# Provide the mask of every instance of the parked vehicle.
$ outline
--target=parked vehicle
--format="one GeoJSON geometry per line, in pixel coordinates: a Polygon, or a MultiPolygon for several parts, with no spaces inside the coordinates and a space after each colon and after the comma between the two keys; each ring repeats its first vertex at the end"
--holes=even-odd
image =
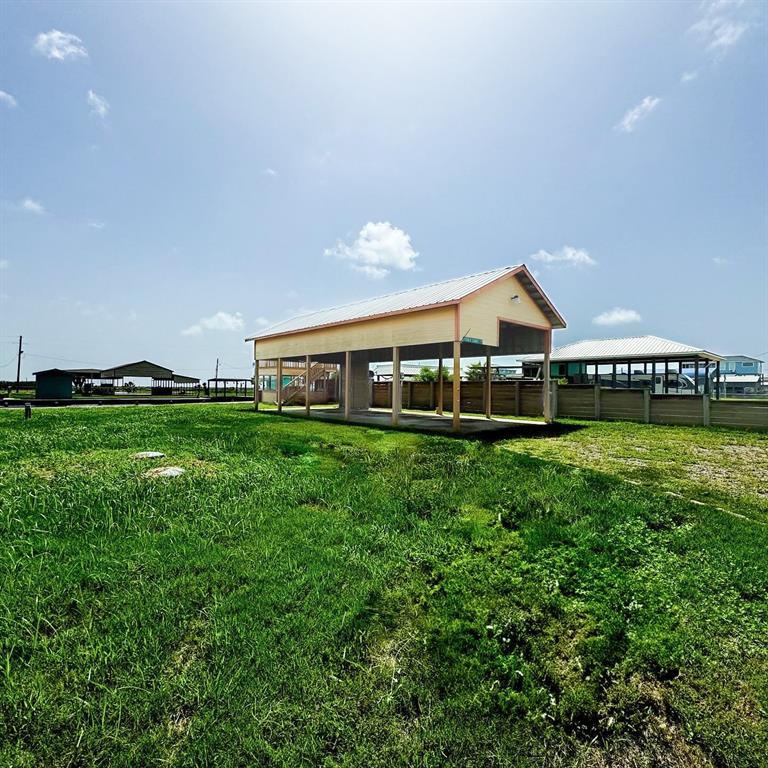
{"type": "MultiPolygon", "coordinates": [[[[657,372],[655,377],[650,373],[637,372],[631,374],[631,382],[629,375],[625,373],[617,374],[614,381],[612,374],[600,374],[600,381],[602,386],[610,387],[639,389],[650,388],[653,394],[695,394],[696,390],[694,380],[685,374],[677,372],[668,372],[666,387],[664,373],[657,372]]],[[[703,381],[700,386],[703,392],[703,381]]]]}

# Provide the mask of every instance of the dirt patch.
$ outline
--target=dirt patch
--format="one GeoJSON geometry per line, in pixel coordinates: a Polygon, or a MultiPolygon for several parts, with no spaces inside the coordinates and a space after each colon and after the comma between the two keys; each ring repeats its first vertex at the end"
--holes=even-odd
{"type": "Polygon", "coordinates": [[[27,469],[28,474],[45,481],[50,482],[54,480],[56,476],[55,472],[52,469],[43,467],[29,466],[27,469]]]}
{"type": "Polygon", "coordinates": [[[149,478],[155,478],[159,477],[166,478],[171,478],[180,476],[186,472],[183,468],[174,466],[169,466],[165,467],[158,467],[151,469],[144,473],[144,477],[149,478]]]}

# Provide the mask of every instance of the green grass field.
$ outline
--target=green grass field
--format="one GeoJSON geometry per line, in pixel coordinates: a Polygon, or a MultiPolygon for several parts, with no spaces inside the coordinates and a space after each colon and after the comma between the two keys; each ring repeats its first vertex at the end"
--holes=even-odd
{"type": "Polygon", "coordinates": [[[595,423],[553,438],[508,440],[494,444],[292,420],[234,405],[37,410],[27,423],[19,410],[0,415],[0,766],[590,766],[765,766],[768,762],[768,437],[756,433],[595,423]],[[187,469],[179,478],[145,478],[145,470],[166,463],[187,469]],[[146,462],[130,458],[138,450],[163,450],[167,459],[146,462]]]}

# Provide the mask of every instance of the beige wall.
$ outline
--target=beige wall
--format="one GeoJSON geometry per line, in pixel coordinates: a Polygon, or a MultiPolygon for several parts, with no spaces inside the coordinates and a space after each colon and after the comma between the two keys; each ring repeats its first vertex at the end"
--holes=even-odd
{"type": "Polygon", "coordinates": [[[351,383],[351,409],[367,409],[370,407],[370,388],[369,365],[366,355],[360,355],[353,353],[352,358],[351,383]]]}
{"type": "Polygon", "coordinates": [[[257,339],[255,353],[260,359],[343,353],[347,351],[360,351],[451,342],[459,338],[468,337],[480,339],[485,346],[499,347],[499,319],[547,329],[552,325],[515,276],[510,276],[480,290],[460,303],[458,337],[456,333],[456,307],[452,305],[305,331],[270,339],[257,339]],[[510,298],[516,294],[521,300],[514,304],[510,298]]]}
{"type": "Polygon", "coordinates": [[[447,306],[434,309],[361,321],[344,325],[322,328],[271,339],[256,339],[256,353],[259,358],[289,357],[308,354],[313,355],[438,342],[451,342],[454,338],[454,306],[447,306]]]}
{"type": "Polygon", "coordinates": [[[511,276],[491,285],[462,301],[460,313],[460,333],[462,337],[481,338],[484,345],[499,346],[498,330],[499,326],[498,318],[548,328],[552,325],[516,278],[511,276]],[[513,303],[510,298],[517,294],[520,298],[519,303],[513,303]]]}

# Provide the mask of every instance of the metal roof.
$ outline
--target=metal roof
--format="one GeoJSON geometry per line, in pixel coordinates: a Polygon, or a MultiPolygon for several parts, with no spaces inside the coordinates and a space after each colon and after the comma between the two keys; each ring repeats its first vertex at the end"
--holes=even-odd
{"type": "Polygon", "coordinates": [[[335,325],[387,315],[455,303],[477,290],[507,275],[517,274],[525,279],[524,284],[539,306],[546,306],[546,313],[557,327],[564,327],[564,322],[533,280],[528,280],[529,274],[524,265],[499,268],[401,291],[322,310],[306,313],[269,326],[246,338],[247,341],[316,328],[335,325]]]}
{"type": "MultiPolygon", "coordinates": [[[[627,360],[676,358],[683,357],[699,357],[717,361],[723,358],[708,351],[685,344],[651,335],[597,340],[582,340],[553,349],[550,358],[552,362],[581,361],[627,360]]],[[[521,360],[528,362],[539,362],[543,360],[543,354],[521,356],[521,360]]]]}
{"type": "Polygon", "coordinates": [[[113,367],[101,371],[101,378],[121,378],[126,376],[130,376],[152,378],[158,380],[170,380],[173,374],[172,370],[146,360],[136,362],[113,367]]]}
{"type": "MultiPolygon", "coordinates": [[[[420,373],[423,368],[427,368],[431,370],[437,371],[437,365],[418,362],[414,363],[410,362],[401,362],[401,372],[405,375],[416,375],[420,373]]],[[[383,362],[381,363],[376,363],[370,366],[370,370],[376,375],[392,375],[393,371],[393,362],[383,362]]]]}
{"type": "Polygon", "coordinates": [[[762,377],[758,374],[735,374],[729,373],[721,375],[721,380],[727,383],[731,383],[756,384],[760,383],[762,377]]]}
{"type": "Polygon", "coordinates": [[[33,376],[46,376],[59,375],[71,378],[74,376],[70,371],[61,369],[53,368],[54,369],[49,369],[33,372],[33,376]]]}

